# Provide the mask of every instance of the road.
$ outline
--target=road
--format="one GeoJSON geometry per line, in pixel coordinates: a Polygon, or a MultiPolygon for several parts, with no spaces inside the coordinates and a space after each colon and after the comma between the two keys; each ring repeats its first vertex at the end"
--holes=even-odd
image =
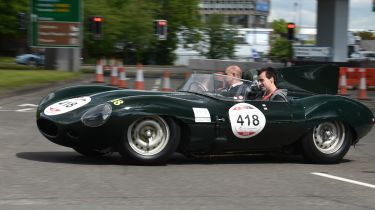
{"type": "MultiPolygon", "coordinates": [[[[0,99],[0,209],[158,209],[279,209],[283,210],[296,209],[324,209],[339,210],[375,209],[375,129],[349,152],[342,163],[334,165],[315,165],[305,163],[302,158],[277,155],[251,156],[202,159],[188,159],[176,153],[165,166],[139,166],[129,165],[116,154],[100,159],[91,159],[77,154],[73,150],[56,145],[48,141],[38,132],[35,121],[35,106],[42,97],[56,87],[51,87],[0,99]]],[[[160,86],[160,78],[149,78],[144,81],[147,90],[160,86]]],[[[182,81],[172,79],[171,84],[173,89],[182,81]]]]}

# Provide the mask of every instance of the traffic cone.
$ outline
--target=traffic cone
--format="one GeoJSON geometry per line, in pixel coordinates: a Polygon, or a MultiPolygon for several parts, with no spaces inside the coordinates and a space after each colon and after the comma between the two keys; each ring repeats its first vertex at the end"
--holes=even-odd
{"type": "Polygon", "coordinates": [[[117,86],[118,84],[118,69],[114,62],[111,62],[112,66],[111,67],[111,85],[113,86],[117,86]]]}
{"type": "Polygon", "coordinates": [[[136,73],[135,89],[140,90],[144,90],[144,80],[143,71],[142,67],[143,68],[142,64],[138,63],[136,67],[137,68],[136,73]]]}
{"type": "Polygon", "coordinates": [[[96,71],[96,82],[98,83],[102,83],[104,82],[103,69],[103,65],[101,64],[101,60],[99,59],[97,60],[96,71]]]}
{"type": "Polygon", "coordinates": [[[162,91],[168,91],[168,92],[172,91],[172,90],[170,86],[170,71],[166,70],[165,70],[163,74],[163,84],[162,91]]]}
{"type": "Polygon", "coordinates": [[[347,95],[347,80],[346,76],[347,72],[347,68],[345,67],[340,67],[340,73],[339,71],[340,76],[339,85],[340,91],[340,95],[347,95]]]}
{"type": "Polygon", "coordinates": [[[121,64],[118,68],[119,77],[118,84],[119,88],[128,88],[128,86],[126,80],[126,76],[125,69],[121,64]]]}
{"type": "Polygon", "coordinates": [[[360,75],[359,92],[357,99],[362,100],[369,100],[368,95],[367,97],[366,86],[366,70],[365,68],[361,68],[359,69],[360,75]]]}

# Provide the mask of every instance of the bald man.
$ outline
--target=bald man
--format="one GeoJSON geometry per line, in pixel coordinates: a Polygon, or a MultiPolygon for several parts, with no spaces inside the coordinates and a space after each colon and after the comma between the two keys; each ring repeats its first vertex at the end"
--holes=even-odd
{"type": "Polygon", "coordinates": [[[232,97],[235,99],[244,99],[246,95],[247,91],[249,91],[249,87],[242,82],[241,79],[242,75],[242,71],[240,67],[235,65],[233,65],[228,67],[227,67],[225,72],[228,77],[227,80],[229,86],[228,90],[228,94],[226,94],[230,97],[232,97]]]}

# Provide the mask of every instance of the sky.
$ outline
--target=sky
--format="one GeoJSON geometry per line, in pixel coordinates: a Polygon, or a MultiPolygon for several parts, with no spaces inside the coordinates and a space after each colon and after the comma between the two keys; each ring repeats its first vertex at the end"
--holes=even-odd
{"type": "MultiPolygon", "coordinates": [[[[270,15],[268,21],[271,22],[275,19],[283,19],[289,22],[294,22],[298,25],[302,25],[302,27],[316,27],[316,14],[317,0],[271,0],[271,8],[270,15]]],[[[372,12],[372,4],[373,0],[349,0],[349,29],[360,30],[375,30],[375,12],[372,12]]]]}

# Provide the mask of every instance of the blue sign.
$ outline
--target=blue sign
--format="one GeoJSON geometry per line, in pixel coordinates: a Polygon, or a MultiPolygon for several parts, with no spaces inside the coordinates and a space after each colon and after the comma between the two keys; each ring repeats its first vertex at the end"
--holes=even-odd
{"type": "Polygon", "coordinates": [[[256,3],[256,9],[257,11],[268,12],[269,10],[269,2],[266,0],[257,0],[256,3]]]}

